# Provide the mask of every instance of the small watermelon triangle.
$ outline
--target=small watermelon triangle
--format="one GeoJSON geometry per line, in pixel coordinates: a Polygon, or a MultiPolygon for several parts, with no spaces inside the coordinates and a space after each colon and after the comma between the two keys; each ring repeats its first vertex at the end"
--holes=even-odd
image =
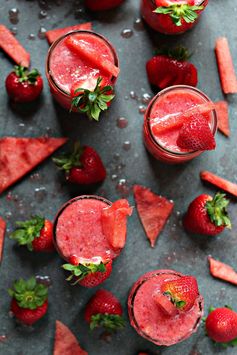
{"type": "Polygon", "coordinates": [[[56,40],[62,36],[72,31],[79,30],[91,30],[92,28],[92,23],[90,22],[86,22],[88,23],[84,23],[66,27],[64,28],[59,28],[47,31],[46,33],[46,37],[49,44],[51,44],[56,40]]]}
{"type": "Polygon", "coordinates": [[[53,153],[56,150],[64,144],[67,140],[67,138],[50,138],[46,137],[30,138],[25,138],[5,137],[0,139],[0,194],[20,179],[53,153]]]}
{"type": "Polygon", "coordinates": [[[161,231],[164,227],[174,207],[174,203],[170,201],[164,197],[154,194],[151,190],[145,187],[139,185],[135,185],[133,189],[138,213],[148,239],[149,239],[152,247],[154,247],[157,239],[161,231]]]}
{"type": "Polygon", "coordinates": [[[229,121],[228,108],[228,103],[225,101],[220,101],[215,103],[215,109],[217,114],[218,126],[219,131],[221,131],[225,136],[229,137],[230,135],[229,121]]]}
{"type": "Polygon", "coordinates": [[[210,256],[208,257],[210,268],[210,272],[212,276],[231,283],[237,285],[237,272],[230,266],[224,263],[214,259],[210,256]]]}
{"type": "Polygon", "coordinates": [[[5,236],[6,227],[6,223],[0,216],[0,263],[1,263],[3,255],[4,240],[5,236]]]}
{"type": "Polygon", "coordinates": [[[53,355],[88,355],[88,353],[81,348],[75,336],[74,335],[67,326],[66,326],[61,322],[57,320],[56,321],[56,330],[55,335],[54,348],[53,355]]]}

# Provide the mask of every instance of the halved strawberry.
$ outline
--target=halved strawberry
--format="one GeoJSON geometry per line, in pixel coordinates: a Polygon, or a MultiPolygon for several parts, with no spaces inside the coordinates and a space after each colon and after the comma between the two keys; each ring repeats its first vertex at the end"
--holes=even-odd
{"type": "Polygon", "coordinates": [[[136,203],[138,214],[148,239],[149,239],[152,247],[154,247],[159,234],[164,227],[174,207],[174,203],[170,201],[164,197],[154,194],[151,190],[145,187],[136,184],[133,188],[134,196],[136,203]]]}
{"type": "Polygon", "coordinates": [[[3,255],[4,239],[5,239],[6,223],[3,219],[4,218],[0,217],[0,263],[1,263],[3,255]]]}
{"type": "Polygon", "coordinates": [[[218,124],[218,128],[225,136],[229,137],[230,135],[229,121],[228,108],[228,102],[226,101],[220,101],[215,103],[215,108],[217,116],[218,124]]]}
{"type": "Polygon", "coordinates": [[[92,24],[91,22],[87,22],[87,23],[78,24],[71,26],[70,26],[63,28],[59,28],[47,31],[45,35],[49,44],[51,44],[56,40],[62,36],[72,31],[79,30],[91,30],[92,28],[92,24]]]}
{"type": "Polygon", "coordinates": [[[69,49],[81,57],[85,59],[91,63],[97,68],[99,68],[105,72],[106,73],[115,77],[118,77],[120,69],[116,66],[109,60],[100,56],[98,56],[98,50],[91,46],[81,38],[81,36],[74,35],[72,36],[68,36],[65,41],[65,43],[69,49]]]}
{"type": "Polygon", "coordinates": [[[231,283],[237,285],[237,272],[230,266],[229,265],[222,262],[216,260],[210,256],[208,258],[210,266],[210,272],[212,276],[231,283]]]}
{"type": "Polygon", "coordinates": [[[215,149],[216,145],[215,139],[213,134],[207,121],[202,115],[196,115],[188,122],[183,124],[182,129],[181,127],[177,141],[178,147],[194,151],[198,151],[211,150],[215,149]]]}
{"type": "Polygon", "coordinates": [[[219,189],[223,190],[236,197],[237,197],[237,184],[233,183],[214,174],[208,171],[202,171],[200,174],[200,179],[211,184],[215,186],[219,189]]]}
{"type": "Polygon", "coordinates": [[[235,71],[234,65],[229,46],[227,38],[223,37],[216,39],[216,43],[215,50],[216,56],[219,72],[222,89],[225,94],[232,94],[237,93],[237,79],[235,71]]]}
{"type": "Polygon", "coordinates": [[[183,276],[175,280],[169,281],[164,282],[161,287],[161,292],[162,290],[163,294],[167,296],[176,307],[178,309],[186,312],[190,310],[193,306],[199,294],[198,286],[196,278],[195,278],[191,276],[183,276]]]}
{"type": "Polygon", "coordinates": [[[167,296],[159,292],[158,292],[152,295],[152,297],[153,299],[162,311],[168,316],[172,317],[176,315],[177,315],[178,311],[176,307],[167,296]]]}
{"type": "Polygon", "coordinates": [[[132,215],[133,208],[129,206],[127,199],[122,199],[115,202],[109,207],[104,208],[102,211],[101,220],[102,224],[103,232],[107,239],[110,244],[114,250],[118,250],[124,248],[126,241],[127,221],[127,217],[132,215]]]}

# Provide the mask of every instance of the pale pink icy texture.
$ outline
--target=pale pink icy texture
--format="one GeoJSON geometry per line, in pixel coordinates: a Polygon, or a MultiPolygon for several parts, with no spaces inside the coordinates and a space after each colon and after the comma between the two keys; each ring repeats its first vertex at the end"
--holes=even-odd
{"type": "Polygon", "coordinates": [[[109,206],[103,201],[91,198],[89,199],[85,199],[79,199],[68,205],[58,217],[56,229],[56,241],[57,247],[61,255],[67,260],[71,255],[75,255],[81,258],[90,259],[93,257],[101,257],[103,260],[115,258],[120,253],[114,253],[102,231],[101,217],[102,209],[109,206]]]}

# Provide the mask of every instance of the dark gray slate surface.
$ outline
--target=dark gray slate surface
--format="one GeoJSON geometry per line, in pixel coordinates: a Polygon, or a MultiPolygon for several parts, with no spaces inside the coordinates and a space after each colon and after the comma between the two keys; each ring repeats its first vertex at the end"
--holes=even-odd
{"type": "MultiPolygon", "coordinates": [[[[237,183],[236,158],[237,154],[236,137],[236,98],[229,98],[232,135],[231,140],[217,134],[217,151],[204,154],[187,165],[179,166],[167,166],[157,162],[146,153],[141,138],[141,131],[143,118],[138,109],[140,102],[129,97],[130,91],[135,91],[139,97],[146,92],[152,94],[144,70],[146,61],[152,55],[154,47],[163,42],[186,44],[194,54],[192,60],[199,68],[199,87],[214,100],[223,99],[218,77],[213,49],[216,36],[228,35],[233,55],[237,59],[236,28],[237,2],[231,0],[211,0],[199,24],[190,32],[175,38],[156,35],[149,30],[137,31],[133,28],[134,21],[139,15],[139,1],[130,0],[118,10],[99,15],[76,11],[79,19],[75,19],[75,9],[80,7],[72,1],[64,1],[59,7],[56,1],[47,2],[53,7],[47,11],[49,18],[39,20],[40,1],[0,0],[0,22],[10,27],[18,27],[17,37],[31,53],[33,66],[38,67],[44,74],[44,64],[48,43],[36,36],[40,26],[50,29],[54,27],[69,25],[92,19],[95,30],[108,37],[116,47],[121,61],[121,74],[117,86],[117,97],[111,108],[98,125],[75,115],[70,115],[53,102],[45,80],[44,96],[34,110],[20,111],[9,105],[4,87],[4,79],[13,65],[0,51],[1,94],[0,99],[0,135],[35,136],[47,134],[59,136],[65,135],[94,146],[100,153],[108,169],[108,177],[103,186],[94,191],[82,191],[103,194],[112,201],[120,197],[114,181],[110,179],[115,169],[119,179],[127,179],[129,186],[135,183],[143,184],[175,201],[175,210],[160,238],[154,251],[150,248],[135,212],[129,222],[127,246],[115,263],[112,276],[104,285],[121,299],[125,309],[129,288],[138,277],[147,271],[158,268],[173,268],[184,273],[195,275],[205,299],[206,311],[210,305],[219,306],[227,303],[237,309],[236,288],[226,283],[212,279],[207,267],[207,255],[210,254],[236,267],[237,242],[236,237],[237,222],[235,200],[230,207],[234,228],[215,238],[195,238],[186,234],[181,227],[181,217],[190,201],[200,192],[212,193],[213,189],[202,185],[199,179],[199,171],[206,168],[237,183]],[[20,11],[18,24],[12,26],[8,19],[8,10],[16,6],[20,11]],[[116,119],[123,116],[129,120],[128,128],[121,130],[116,125],[116,119]],[[134,35],[128,39],[121,38],[121,31],[126,28],[133,29],[134,35]],[[132,148],[127,152],[121,147],[129,139],[132,148]],[[31,33],[36,35],[35,41],[27,39],[31,33]]],[[[6,238],[3,263],[0,270],[0,335],[7,335],[7,341],[0,343],[0,354],[15,355],[52,354],[55,319],[59,319],[71,328],[90,355],[135,355],[138,350],[146,349],[156,353],[185,355],[194,354],[196,350],[203,354],[237,354],[235,349],[222,350],[215,348],[205,336],[202,328],[190,339],[173,347],[160,349],[139,337],[128,324],[126,330],[114,336],[110,344],[99,339],[98,333],[90,334],[83,318],[83,308],[94,291],[68,285],[64,280],[66,276],[60,268],[62,261],[56,256],[36,256],[14,246],[13,242],[6,238]],[[30,330],[17,326],[8,314],[10,300],[6,291],[14,279],[21,276],[28,277],[33,274],[49,275],[53,282],[50,292],[50,305],[47,317],[30,330]]],[[[34,171],[35,175],[28,176],[8,191],[12,194],[10,201],[5,193],[0,198],[0,215],[8,219],[8,233],[13,227],[14,221],[38,212],[52,218],[62,203],[83,192],[77,188],[71,189],[63,181],[61,174],[57,172],[49,159],[34,171]]],[[[133,198],[130,193],[129,200],[133,204],[133,198]]]]}

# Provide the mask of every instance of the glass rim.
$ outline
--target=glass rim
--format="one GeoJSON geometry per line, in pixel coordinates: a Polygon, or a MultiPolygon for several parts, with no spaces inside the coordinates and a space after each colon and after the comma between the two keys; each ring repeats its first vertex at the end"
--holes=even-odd
{"type": "MultiPolygon", "coordinates": [[[[151,129],[150,123],[149,114],[151,111],[158,98],[163,95],[170,91],[178,89],[184,89],[192,91],[198,94],[204,98],[206,102],[212,102],[212,100],[204,93],[200,90],[198,88],[187,85],[175,85],[164,89],[157,93],[152,99],[149,104],[145,113],[145,117],[144,118],[145,122],[143,123],[147,124],[148,131],[153,144],[157,147],[164,152],[176,157],[187,157],[198,154],[204,152],[200,150],[185,152],[179,152],[173,151],[161,145],[155,138],[151,129]]],[[[214,136],[215,135],[217,128],[217,117],[216,110],[214,109],[209,113],[212,113],[212,125],[211,129],[214,136]]]]}
{"type": "MultiPolygon", "coordinates": [[[[68,36],[71,35],[81,33],[85,33],[90,34],[94,36],[96,36],[103,40],[108,46],[110,48],[114,58],[114,63],[118,68],[119,66],[119,59],[116,51],[112,44],[103,35],[99,34],[98,33],[91,30],[73,30],[61,36],[53,42],[48,50],[46,60],[45,66],[46,76],[48,80],[57,90],[58,91],[65,96],[70,97],[70,93],[64,90],[58,85],[50,71],[50,62],[51,56],[54,50],[58,44],[68,36]]],[[[113,83],[117,79],[113,76],[112,75],[111,82],[113,83]]]]}

